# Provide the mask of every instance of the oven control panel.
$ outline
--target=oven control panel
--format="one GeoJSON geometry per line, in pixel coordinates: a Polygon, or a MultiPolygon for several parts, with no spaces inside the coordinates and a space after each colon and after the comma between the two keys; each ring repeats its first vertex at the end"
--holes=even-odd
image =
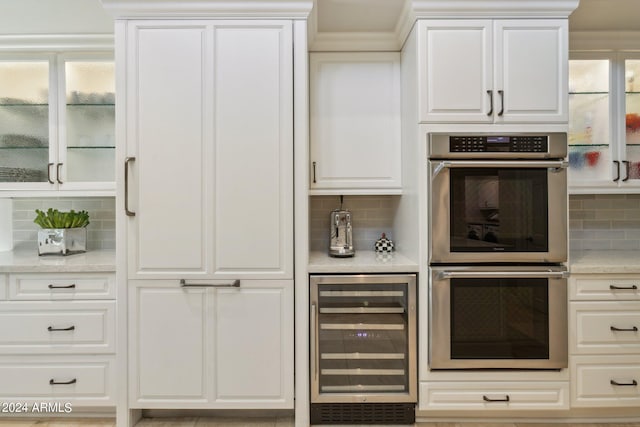
{"type": "Polygon", "coordinates": [[[449,136],[449,148],[450,152],[477,152],[494,153],[507,152],[530,153],[546,153],[548,150],[548,136],[538,135],[516,135],[512,136],[502,135],[486,135],[482,136],[464,135],[449,136]]]}

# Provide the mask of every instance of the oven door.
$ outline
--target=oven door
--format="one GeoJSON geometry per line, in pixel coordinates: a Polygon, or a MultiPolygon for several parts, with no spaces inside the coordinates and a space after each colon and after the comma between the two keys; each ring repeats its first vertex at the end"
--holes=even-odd
{"type": "Polygon", "coordinates": [[[498,269],[489,267],[437,267],[431,269],[429,330],[430,334],[430,369],[559,369],[568,367],[567,296],[567,272],[564,266],[546,267],[506,267],[498,269]]]}
{"type": "Polygon", "coordinates": [[[489,161],[433,160],[429,162],[430,168],[430,263],[490,263],[513,262],[553,263],[567,261],[567,208],[568,202],[566,161],[489,161]]]}

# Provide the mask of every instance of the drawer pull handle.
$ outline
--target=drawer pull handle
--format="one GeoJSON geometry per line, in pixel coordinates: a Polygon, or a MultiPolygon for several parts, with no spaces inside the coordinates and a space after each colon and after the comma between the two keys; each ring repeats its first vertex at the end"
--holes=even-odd
{"type": "Polygon", "coordinates": [[[638,289],[637,285],[625,286],[621,286],[611,285],[609,286],[611,290],[636,290],[638,289]]]}
{"type": "Polygon", "coordinates": [[[230,282],[224,283],[210,283],[206,284],[192,283],[187,283],[184,279],[180,279],[180,287],[203,287],[226,288],[231,287],[240,288],[240,280],[237,279],[230,282]]]}
{"type": "Polygon", "coordinates": [[[617,331],[632,332],[636,332],[638,331],[638,327],[634,326],[630,328],[619,328],[614,326],[610,326],[610,330],[613,331],[617,331]]]}
{"type": "Polygon", "coordinates": [[[610,384],[612,385],[619,386],[637,386],[638,384],[639,383],[635,380],[632,380],[629,382],[622,383],[615,380],[610,380],[610,384]]]}
{"type": "Polygon", "coordinates": [[[71,331],[75,330],[75,326],[71,326],[66,328],[55,328],[51,326],[50,326],[46,329],[51,332],[54,331],[71,331]]]}
{"type": "Polygon", "coordinates": [[[507,395],[503,398],[490,398],[485,395],[483,395],[483,400],[486,402],[509,402],[510,400],[509,395],[507,395]]]}
{"type": "Polygon", "coordinates": [[[65,285],[59,285],[49,284],[48,287],[50,289],[72,289],[76,287],[76,285],[75,284],[65,285]]]}
{"type": "Polygon", "coordinates": [[[54,379],[50,379],[49,384],[52,385],[67,385],[74,384],[78,381],[77,380],[76,378],[73,379],[65,382],[63,381],[55,381],[54,379]]]}

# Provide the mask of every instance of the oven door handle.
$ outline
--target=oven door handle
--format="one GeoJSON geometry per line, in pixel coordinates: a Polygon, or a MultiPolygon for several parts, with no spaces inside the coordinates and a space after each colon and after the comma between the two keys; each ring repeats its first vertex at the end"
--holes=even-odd
{"type": "Polygon", "coordinates": [[[515,160],[496,161],[494,160],[442,160],[437,165],[433,171],[432,178],[435,178],[444,168],[530,168],[547,168],[554,172],[558,172],[564,169],[568,168],[568,162],[563,160],[557,160],[553,161],[545,160],[540,161],[530,160],[515,160]]]}
{"type": "Polygon", "coordinates": [[[500,271],[442,271],[439,275],[440,279],[465,278],[538,278],[561,279],[565,279],[569,277],[569,271],[518,271],[514,272],[500,271]]]}

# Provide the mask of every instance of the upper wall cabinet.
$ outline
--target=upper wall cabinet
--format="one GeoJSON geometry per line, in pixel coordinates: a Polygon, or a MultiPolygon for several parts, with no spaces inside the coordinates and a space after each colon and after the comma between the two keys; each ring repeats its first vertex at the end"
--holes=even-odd
{"type": "Polygon", "coordinates": [[[310,173],[310,194],[400,194],[402,189],[401,177],[400,86],[400,57],[398,53],[383,52],[365,53],[344,52],[340,53],[310,53],[310,173]]]}
{"type": "Polygon", "coordinates": [[[149,21],[127,22],[126,111],[126,148],[122,150],[119,165],[123,168],[129,261],[128,270],[130,279],[291,279],[293,275],[293,102],[292,21],[230,20],[186,21],[149,21]]]}
{"type": "Polygon", "coordinates": [[[569,105],[570,109],[569,130],[569,184],[571,193],[591,193],[638,192],[640,187],[640,53],[619,51],[620,52],[573,52],[569,64],[569,105]]]}
{"type": "Polygon", "coordinates": [[[420,77],[419,86],[419,122],[496,123],[557,123],[568,122],[567,97],[568,20],[419,20],[418,40],[420,77]]]}
{"type": "Polygon", "coordinates": [[[18,191],[27,190],[68,190],[81,191],[85,194],[113,194],[115,190],[115,94],[114,65],[112,55],[94,54],[52,54],[4,55],[0,56],[0,190],[18,191]]]}

